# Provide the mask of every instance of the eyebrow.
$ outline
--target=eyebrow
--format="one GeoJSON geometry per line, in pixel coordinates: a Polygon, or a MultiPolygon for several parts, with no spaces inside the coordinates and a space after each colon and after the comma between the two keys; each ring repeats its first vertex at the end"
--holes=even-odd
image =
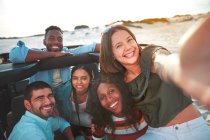
{"type": "MultiPolygon", "coordinates": [[[[130,35],[126,38],[127,40],[131,38],[133,39],[134,38],[130,35]]],[[[114,46],[115,46],[121,43],[122,42],[119,42],[115,44],[111,44],[114,46]]]]}
{"type": "Polygon", "coordinates": [[[35,99],[35,100],[39,98],[44,97],[44,95],[40,95],[42,96],[37,96],[35,99]]]}

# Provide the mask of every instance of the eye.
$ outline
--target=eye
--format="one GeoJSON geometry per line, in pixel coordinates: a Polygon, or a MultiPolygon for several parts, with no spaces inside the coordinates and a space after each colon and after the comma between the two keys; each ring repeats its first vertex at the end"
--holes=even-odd
{"type": "Polygon", "coordinates": [[[122,47],[122,45],[120,44],[118,45],[116,45],[116,49],[118,49],[122,47]]]}
{"type": "Polygon", "coordinates": [[[135,40],[131,37],[129,37],[128,40],[128,42],[135,42],[135,40]]]}
{"type": "Polygon", "coordinates": [[[87,77],[82,77],[81,80],[87,80],[87,77]]]}
{"type": "Polygon", "coordinates": [[[51,36],[47,39],[50,41],[54,41],[56,39],[52,36],[51,36]]]}
{"type": "Polygon", "coordinates": [[[57,42],[62,42],[63,40],[62,36],[61,38],[60,36],[57,40],[59,41],[57,42]]]}
{"type": "Polygon", "coordinates": [[[109,94],[113,94],[115,90],[113,89],[109,89],[109,94]]]}
{"type": "Polygon", "coordinates": [[[128,38],[128,42],[132,41],[134,40],[130,38],[129,40],[128,38]]]}
{"type": "Polygon", "coordinates": [[[101,95],[100,97],[99,95],[99,100],[102,101],[105,99],[105,96],[101,95]]]}
{"type": "Polygon", "coordinates": [[[79,78],[75,77],[72,77],[72,80],[77,80],[79,78]]]}
{"type": "Polygon", "coordinates": [[[39,96],[34,100],[40,101],[44,99],[44,96],[39,96]]]}
{"type": "Polygon", "coordinates": [[[54,94],[50,94],[49,93],[48,98],[54,98],[54,94]]]}

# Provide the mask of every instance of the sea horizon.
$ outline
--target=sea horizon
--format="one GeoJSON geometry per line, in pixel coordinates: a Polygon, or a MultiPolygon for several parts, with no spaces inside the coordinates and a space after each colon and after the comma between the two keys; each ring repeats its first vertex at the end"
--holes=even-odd
{"type": "MultiPolygon", "coordinates": [[[[90,29],[98,28],[102,26],[106,26],[105,27],[114,23],[121,22],[127,22],[129,21],[131,23],[136,23],[149,20],[160,19],[168,19],[180,16],[190,16],[202,14],[206,14],[210,13],[210,10],[206,12],[202,12],[191,14],[177,14],[173,16],[169,17],[159,17],[147,18],[136,20],[128,20],[130,19],[126,20],[122,19],[123,20],[114,21],[107,24],[95,26],[96,27],[89,27],[88,25],[82,24],[84,25],[79,24],[74,27],[74,29],[74,30],[65,30],[64,28],[63,32],[74,32],[74,31],[79,29],[75,29],[77,27],[82,26],[86,26],[90,29]]],[[[3,39],[15,39],[29,37],[39,36],[43,36],[45,34],[43,33],[40,33],[36,34],[25,36],[0,36],[0,40],[3,39]]],[[[157,21],[155,22],[159,22],[161,21],[157,21]]],[[[84,28],[79,28],[82,29],[84,28]]]]}

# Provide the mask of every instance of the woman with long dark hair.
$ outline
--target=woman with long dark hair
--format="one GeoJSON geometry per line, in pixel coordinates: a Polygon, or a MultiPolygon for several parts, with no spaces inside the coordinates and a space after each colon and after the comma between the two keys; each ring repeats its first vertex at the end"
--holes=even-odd
{"type": "Polygon", "coordinates": [[[72,131],[76,139],[83,139],[83,138],[87,139],[91,139],[92,134],[91,131],[91,121],[92,117],[88,114],[89,107],[88,106],[90,99],[89,97],[91,84],[93,77],[93,72],[91,68],[87,65],[79,65],[73,67],[71,73],[71,87],[67,89],[66,88],[66,92],[60,93],[57,103],[58,101],[58,107],[62,116],[67,120],[70,122],[72,131]]]}

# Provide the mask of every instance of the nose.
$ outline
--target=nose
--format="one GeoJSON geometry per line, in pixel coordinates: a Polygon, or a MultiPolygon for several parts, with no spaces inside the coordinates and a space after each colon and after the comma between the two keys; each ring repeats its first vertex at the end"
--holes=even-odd
{"type": "Polygon", "coordinates": [[[81,80],[79,79],[78,78],[77,83],[81,83],[81,80]]]}
{"type": "Polygon", "coordinates": [[[125,47],[124,48],[125,50],[129,50],[131,48],[129,44],[127,43],[124,44],[125,47]]]}
{"type": "Polygon", "coordinates": [[[107,97],[107,102],[112,102],[112,96],[108,94],[107,97]]]}
{"type": "Polygon", "coordinates": [[[46,97],[45,96],[44,104],[51,104],[51,102],[50,98],[46,97]]]}

